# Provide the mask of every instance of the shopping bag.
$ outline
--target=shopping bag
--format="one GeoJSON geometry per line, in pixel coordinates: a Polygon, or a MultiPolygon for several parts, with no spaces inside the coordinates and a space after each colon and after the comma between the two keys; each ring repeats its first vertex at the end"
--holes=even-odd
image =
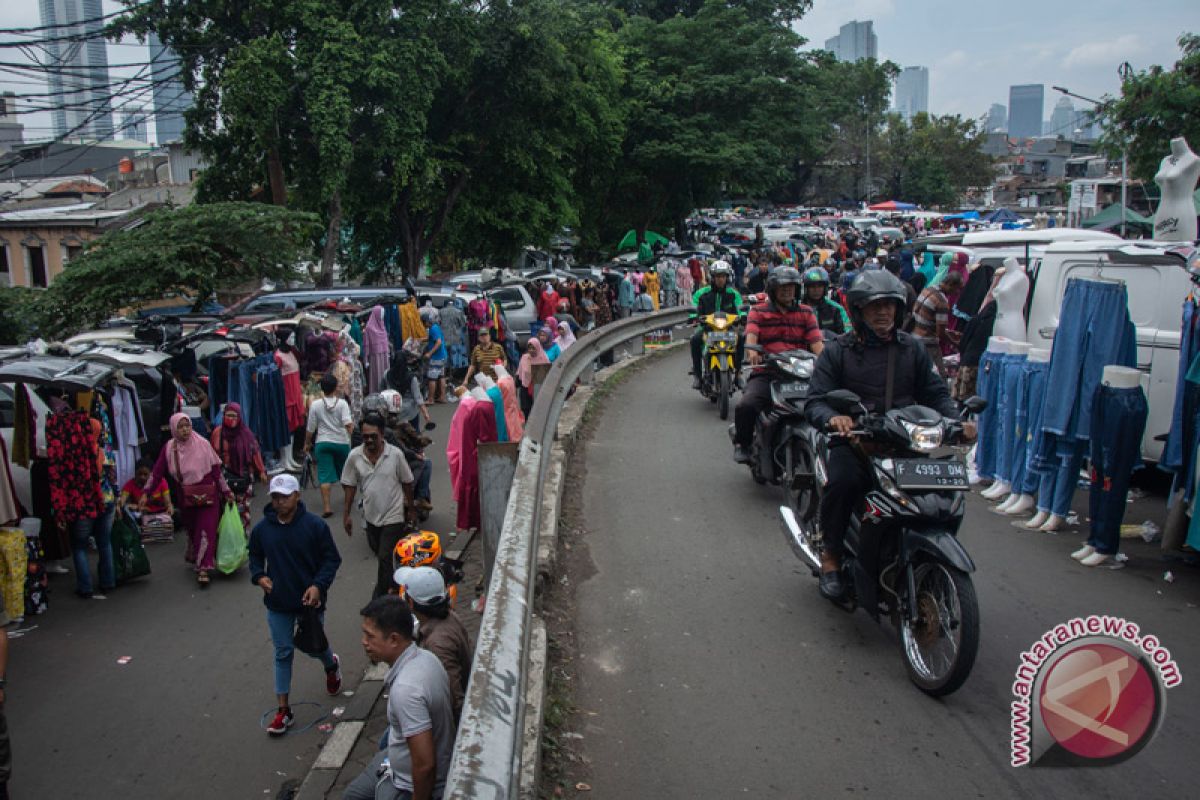
{"type": "Polygon", "coordinates": [[[150,574],[151,570],[149,558],[143,545],[139,528],[127,510],[122,509],[114,517],[111,534],[111,544],[117,583],[121,583],[132,579],[150,574]]]}
{"type": "Polygon", "coordinates": [[[224,574],[232,574],[248,562],[248,546],[240,514],[235,504],[227,503],[218,525],[218,541],[216,559],[217,568],[224,574]]]}
{"type": "Polygon", "coordinates": [[[298,624],[293,639],[293,644],[295,648],[308,655],[317,656],[325,652],[329,645],[323,626],[318,608],[306,606],[298,616],[298,624]]]}

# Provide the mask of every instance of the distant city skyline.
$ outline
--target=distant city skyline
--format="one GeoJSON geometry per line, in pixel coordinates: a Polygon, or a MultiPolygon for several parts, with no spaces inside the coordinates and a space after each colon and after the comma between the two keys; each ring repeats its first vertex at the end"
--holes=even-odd
{"type": "Polygon", "coordinates": [[[851,62],[866,59],[878,59],[878,39],[873,30],[873,23],[869,20],[861,21],[853,20],[840,27],[838,35],[826,40],[824,48],[832,53],[841,61],[847,61],[851,62]]]}
{"type": "MultiPolygon", "coordinates": [[[[84,41],[51,41],[43,46],[56,69],[49,74],[48,83],[56,104],[61,106],[51,112],[55,137],[77,139],[108,139],[113,137],[114,123],[110,96],[111,86],[106,43],[101,37],[84,41]]],[[[101,0],[40,0],[40,21],[42,26],[54,26],[54,34],[59,37],[99,33],[103,26],[99,19],[103,13],[101,0]]]]}
{"type": "Polygon", "coordinates": [[[923,66],[905,66],[896,78],[893,95],[893,109],[906,120],[911,120],[917,113],[929,113],[929,70],[923,66]]]}

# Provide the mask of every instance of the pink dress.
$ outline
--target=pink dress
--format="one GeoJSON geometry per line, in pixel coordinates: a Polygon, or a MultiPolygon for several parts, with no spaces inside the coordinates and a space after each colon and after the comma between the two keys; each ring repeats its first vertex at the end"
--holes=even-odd
{"type": "Polygon", "coordinates": [[[477,455],[479,443],[497,441],[497,426],[492,402],[479,401],[470,406],[466,413],[461,432],[461,444],[458,481],[454,493],[457,510],[456,526],[460,531],[479,527],[481,517],[479,476],[477,455]]]}
{"type": "Polygon", "coordinates": [[[451,482],[452,494],[456,494],[460,472],[462,449],[462,433],[465,419],[469,416],[470,408],[479,401],[467,393],[462,396],[450,424],[448,435],[446,452],[451,482]]]}
{"type": "Polygon", "coordinates": [[[523,435],[524,418],[521,412],[516,392],[515,381],[510,374],[497,380],[497,385],[502,394],[504,407],[504,414],[509,442],[519,442],[523,435]]]}
{"type": "Polygon", "coordinates": [[[288,431],[292,432],[304,426],[306,422],[306,416],[303,392],[300,380],[298,361],[294,353],[286,353],[282,351],[275,351],[274,359],[280,369],[284,389],[288,431]]]}

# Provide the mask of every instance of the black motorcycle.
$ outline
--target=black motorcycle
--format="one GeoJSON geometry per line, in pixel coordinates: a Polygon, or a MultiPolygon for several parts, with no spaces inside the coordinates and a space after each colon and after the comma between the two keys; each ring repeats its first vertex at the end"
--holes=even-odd
{"type": "MultiPolygon", "coordinates": [[[[861,605],[875,620],[886,614],[899,629],[901,649],[910,679],[925,693],[938,697],[956,691],[970,675],[979,645],[979,608],[970,575],[976,567],[956,536],[965,512],[964,494],[969,488],[966,464],[960,455],[943,451],[962,440],[963,425],[921,405],[896,409],[880,414],[868,413],[855,393],[838,389],[823,398],[839,413],[857,419],[850,445],[869,468],[873,481],[845,534],[842,578],[847,591],[837,605],[851,612],[861,605]]],[[[813,431],[811,437],[798,442],[791,456],[797,462],[783,482],[788,502],[780,508],[786,538],[796,555],[819,576],[821,541],[817,512],[822,488],[827,482],[828,436],[813,431]]],[[[967,413],[978,414],[987,402],[975,396],[963,404],[967,413]]]]}
{"type": "MultiPolygon", "coordinates": [[[[757,483],[779,483],[793,471],[794,453],[800,447],[799,440],[812,440],[811,428],[803,416],[816,357],[805,349],[795,349],[777,353],[765,354],[762,364],[752,369],[758,374],[767,373],[771,382],[771,404],[757,418],[750,449],[750,468],[752,476],[757,483]]],[[[746,345],[746,349],[762,353],[761,345],[746,345]]],[[[731,426],[728,430],[732,440],[735,428],[731,426]]]]}

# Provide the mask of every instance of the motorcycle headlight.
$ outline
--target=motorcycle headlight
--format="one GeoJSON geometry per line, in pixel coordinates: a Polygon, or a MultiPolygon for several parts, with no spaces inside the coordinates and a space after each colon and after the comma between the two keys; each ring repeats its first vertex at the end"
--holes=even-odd
{"type": "Polygon", "coordinates": [[[939,425],[926,427],[917,425],[903,420],[902,424],[909,435],[912,446],[915,450],[926,452],[935,450],[941,446],[943,438],[943,427],[939,425]]]}
{"type": "Polygon", "coordinates": [[[806,359],[793,357],[789,359],[789,371],[798,378],[805,379],[811,378],[813,369],[812,364],[812,359],[806,359]]]}
{"type": "Polygon", "coordinates": [[[711,328],[717,331],[724,331],[729,325],[728,318],[723,316],[714,318],[711,328]]]}

